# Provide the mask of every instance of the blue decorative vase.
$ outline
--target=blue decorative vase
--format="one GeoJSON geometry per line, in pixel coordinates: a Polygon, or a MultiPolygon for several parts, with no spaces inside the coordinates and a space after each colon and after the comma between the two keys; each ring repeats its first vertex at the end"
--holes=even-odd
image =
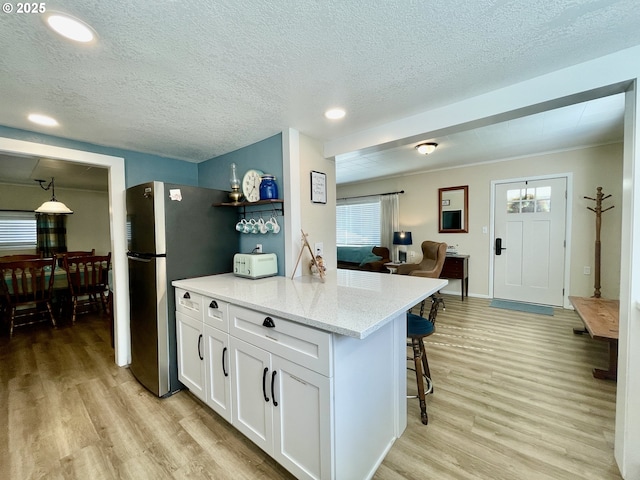
{"type": "Polygon", "coordinates": [[[260,200],[278,199],[278,190],[277,185],[275,181],[275,176],[270,174],[265,174],[261,177],[261,181],[259,189],[260,196],[260,200]]]}

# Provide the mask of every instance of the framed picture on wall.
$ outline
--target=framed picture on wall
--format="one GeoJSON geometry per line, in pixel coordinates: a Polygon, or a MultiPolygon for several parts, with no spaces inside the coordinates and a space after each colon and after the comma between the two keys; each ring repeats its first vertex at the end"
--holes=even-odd
{"type": "Polygon", "coordinates": [[[327,204],[326,176],[327,174],[315,171],[311,171],[310,177],[311,179],[311,201],[314,203],[318,203],[327,204]]]}

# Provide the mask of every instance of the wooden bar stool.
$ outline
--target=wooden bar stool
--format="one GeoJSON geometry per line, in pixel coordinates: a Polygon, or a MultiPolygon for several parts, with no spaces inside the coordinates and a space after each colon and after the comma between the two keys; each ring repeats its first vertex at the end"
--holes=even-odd
{"type": "Polygon", "coordinates": [[[423,339],[435,332],[435,322],[440,305],[444,306],[444,301],[441,297],[431,296],[431,305],[428,317],[423,317],[425,302],[421,303],[420,316],[409,312],[407,314],[407,337],[410,339],[413,350],[413,358],[418,392],[418,396],[411,396],[408,398],[418,398],[420,403],[421,415],[421,420],[424,425],[428,424],[428,416],[426,408],[426,395],[433,392],[433,385],[426,352],[423,339]]]}

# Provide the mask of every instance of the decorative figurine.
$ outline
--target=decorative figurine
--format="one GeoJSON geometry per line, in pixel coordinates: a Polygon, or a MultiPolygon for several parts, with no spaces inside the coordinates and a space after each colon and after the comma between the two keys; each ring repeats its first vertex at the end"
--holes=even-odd
{"type": "Polygon", "coordinates": [[[314,260],[310,261],[310,270],[313,275],[320,276],[321,271],[323,275],[326,270],[322,256],[318,255],[315,258],[315,263],[314,260]]]}

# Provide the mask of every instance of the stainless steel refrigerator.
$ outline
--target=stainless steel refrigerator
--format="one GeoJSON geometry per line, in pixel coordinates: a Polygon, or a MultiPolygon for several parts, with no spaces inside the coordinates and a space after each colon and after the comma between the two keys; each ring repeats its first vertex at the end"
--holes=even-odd
{"type": "Polygon", "coordinates": [[[233,256],[239,250],[239,235],[235,228],[237,213],[233,208],[211,206],[215,203],[228,201],[227,193],[217,190],[158,182],[150,182],[126,189],[130,309],[131,355],[130,371],[144,386],[159,397],[170,395],[184,386],[178,381],[174,290],[171,284],[173,280],[228,272],[232,272],[233,256]]]}

